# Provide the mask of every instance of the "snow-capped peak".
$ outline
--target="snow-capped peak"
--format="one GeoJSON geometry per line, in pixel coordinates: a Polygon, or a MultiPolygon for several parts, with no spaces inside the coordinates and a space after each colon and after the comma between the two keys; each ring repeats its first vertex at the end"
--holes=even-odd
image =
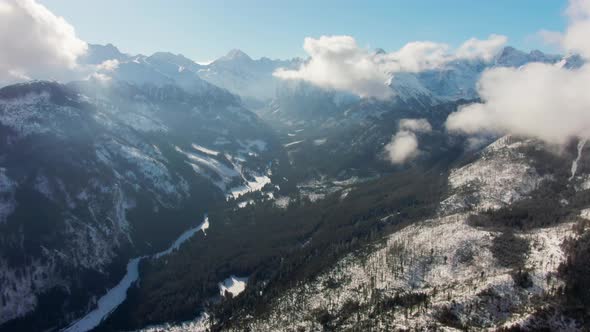
{"type": "Polygon", "coordinates": [[[99,64],[105,61],[109,60],[113,60],[124,61],[129,59],[130,55],[125,54],[120,51],[117,47],[110,43],[105,45],[95,44],[89,44],[87,53],[81,58],[81,63],[90,64],[99,64]]]}
{"type": "Polygon", "coordinates": [[[561,57],[557,55],[546,54],[541,51],[537,50],[533,50],[528,53],[518,50],[510,46],[506,46],[499,54],[496,59],[496,65],[502,66],[513,67],[519,67],[526,64],[530,62],[539,62],[554,63],[560,60],[561,57]]]}
{"type": "Polygon", "coordinates": [[[233,60],[252,61],[252,59],[244,52],[238,49],[232,49],[223,57],[218,60],[230,61],[233,60]]]}

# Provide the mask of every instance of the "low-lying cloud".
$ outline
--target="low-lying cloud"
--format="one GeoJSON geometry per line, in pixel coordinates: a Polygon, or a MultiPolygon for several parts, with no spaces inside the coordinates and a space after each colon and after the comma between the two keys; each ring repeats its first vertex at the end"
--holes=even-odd
{"type": "Polygon", "coordinates": [[[303,49],[310,55],[309,61],[296,70],[278,69],[273,75],[282,79],[292,79],[303,80],[324,88],[351,92],[363,96],[375,96],[385,98],[391,94],[391,90],[386,85],[388,75],[379,64],[376,55],[358,46],[354,38],[347,36],[323,36],[318,39],[310,38],[305,38],[303,49]]]}
{"type": "Polygon", "coordinates": [[[420,133],[424,133],[432,131],[432,128],[430,124],[427,120],[422,118],[423,119],[401,119],[399,123],[399,129],[402,130],[410,131],[420,133]]]}
{"type": "Polygon", "coordinates": [[[61,17],[55,15],[45,7],[32,0],[1,0],[0,5],[0,44],[2,48],[0,55],[0,82],[8,83],[13,81],[36,78],[51,79],[58,79],[67,77],[68,72],[77,70],[77,58],[87,51],[87,44],[76,36],[74,28],[61,17]]]}
{"type": "MultiPolygon", "coordinates": [[[[590,134],[590,95],[587,90],[590,85],[590,65],[586,64],[579,68],[569,69],[561,64],[532,63],[519,68],[496,68],[486,71],[482,76],[478,85],[478,91],[483,102],[465,106],[449,116],[445,125],[451,131],[472,134],[484,133],[524,135],[538,138],[550,143],[563,144],[574,137],[587,138],[590,134]]],[[[586,60],[590,60],[590,0],[572,0],[567,11],[570,21],[566,32],[560,35],[560,43],[566,52],[579,54],[586,60]]],[[[551,37],[555,39],[554,32],[551,37]]]]}
{"type": "Polygon", "coordinates": [[[305,39],[303,48],[309,54],[309,60],[296,70],[278,69],[273,75],[279,78],[289,80],[303,80],[323,88],[345,91],[353,93],[363,97],[373,97],[384,99],[391,97],[393,92],[388,83],[395,72],[418,72],[442,67],[452,61],[461,59],[491,61],[507,42],[506,36],[492,35],[486,40],[470,39],[453,51],[447,44],[424,41],[410,42],[397,51],[388,53],[380,52],[374,52],[358,46],[354,38],[349,36],[322,36],[317,39],[309,37],[305,39]]]}
{"type": "Polygon", "coordinates": [[[399,128],[397,133],[392,138],[391,142],[385,146],[385,150],[388,160],[395,164],[403,164],[417,157],[420,153],[418,139],[416,134],[430,132],[432,128],[429,122],[425,119],[402,119],[399,123],[399,128]]]}

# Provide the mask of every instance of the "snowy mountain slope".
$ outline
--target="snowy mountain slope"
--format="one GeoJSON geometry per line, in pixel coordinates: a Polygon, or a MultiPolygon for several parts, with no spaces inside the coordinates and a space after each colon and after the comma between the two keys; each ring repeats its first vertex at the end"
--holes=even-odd
{"type": "Polygon", "coordinates": [[[440,68],[417,73],[406,73],[394,74],[390,84],[401,100],[414,99],[420,101],[423,95],[430,95],[433,103],[444,101],[464,99],[474,99],[478,97],[476,87],[478,81],[482,73],[487,69],[498,67],[518,67],[532,62],[557,63],[562,60],[562,56],[556,55],[549,55],[537,50],[526,53],[511,47],[505,47],[492,62],[488,63],[478,60],[462,60],[454,61],[440,68]]]}
{"type": "MultiPolygon", "coordinates": [[[[270,297],[271,302],[263,312],[254,313],[237,309],[233,314],[239,316],[229,326],[211,319],[208,324],[225,327],[220,330],[238,331],[246,329],[260,331],[380,330],[492,330],[517,324],[526,330],[544,327],[553,330],[582,330],[581,322],[558,310],[564,282],[561,276],[561,267],[566,261],[565,242],[579,237],[573,224],[580,222],[585,215],[583,207],[590,205],[582,192],[574,193],[570,190],[577,183],[563,184],[569,189],[549,194],[550,199],[569,207],[569,216],[542,228],[533,224],[524,228],[514,228],[504,225],[485,225],[472,222],[472,215],[478,215],[480,210],[507,212],[522,201],[529,200],[528,211],[533,214],[530,197],[546,197],[536,191],[541,187],[553,188],[551,182],[564,180],[560,169],[568,169],[571,155],[553,156],[562,164],[551,177],[535,167],[541,162],[550,163],[535,152],[546,148],[537,141],[504,137],[487,147],[471,162],[452,171],[449,177],[450,188],[446,199],[442,201],[436,217],[406,226],[390,235],[382,242],[350,254],[309,281],[279,288],[287,290],[270,297]],[[450,199],[469,203],[458,209],[447,206],[450,199]],[[560,199],[563,194],[571,195],[568,200],[560,199]]],[[[264,292],[265,286],[249,285],[260,289],[264,292]]]]}
{"type": "Polygon", "coordinates": [[[106,61],[111,60],[124,61],[129,60],[132,56],[122,53],[118,48],[111,44],[102,45],[96,44],[89,44],[87,53],[81,58],[80,63],[87,64],[98,65],[106,61]]]}
{"type": "Polygon", "coordinates": [[[489,209],[497,209],[521,199],[534,190],[545,180],[551,179],[551,177],[539,175],[524,152],[518,149],[524,146],[535,146],[542,148],[541,143],[531,140],[523,141],[506,136],[487,146],[480,154],[480,158],[474,162],[457,169],[454,169],[449,177],[449,184],[453,193],[441,203],[441,213],[445,214],[467,210],[472,211],[483,211],[489,209]]]}
{"type": "Polygon", "coordinates": [[[232,50],[226,55],[206,65],[201,65],[182,55],[165,52],[157,52],[149,56],[139,55],[132,56],[123,54],[112,44],[106,45],[89,45],[89,51],[82,62],[97,65],[110,60],[115,68],[108,67],[100,70],[100,73],[117,79],[136,83],[169,84],[173,82],[189,90],[204,85],[205,81],[230,91],[246,100],[259,103],[273,98],[280,81],[272,75],[275,70],[282,67],[287,68],[295,68],[303,61],[299,59],[285,60],[273,60],[264,57],[254,60],[240,50],[232,50]]]}
{"type": "Polygon", "coordinates": [[[65,84],[39,81],[0,88],[0,297],[0,325],[0,329],[39,329],[62,324],[91,307],[94,301],[91,296],[100,294],[119,277],[127,258],[156,250],[176,236],[213,202],[233,193],[261,189],[260,183],[268,183],[272,162],[281,148],[267,127],[252,113],[242,107],[238,98],[207,83],[195,94],[173,85],[137,85],[116,81],[106,84],[94,81],[65,84]],[[205,164],[196,169],[191,158],[178,150],[187,151],[229,171],[220,173],[205,164]],[[212,155],[194,146],[215,149],[219,155],[212,155]],[[221,189],[217,182],[228,184],[221,189]]]}
{"type": "Polygon", "coordinates": [[[228,54],[218,59],[198,70],[199,76],[205,80],[211,83],[224,88],[243,97],[255,99],[262,101],[274,98],[280,80],[276,78],[272,75],[275,70],[279,68],[294,68],[301,63],[301,59],[283,60],[272,60],[268,58],[253,59],[243,52],[239,50],[231,50],[228,54]]]}
{"type": "Polygon", "coordinates": [[[245,327],[258,331],[285,331],[292,330],[311,331],[324,330],[329,323],[337,330],[350,330],[369,326],[378,331],[444,329],[446,325],[439,321],[439,315],[449,308],[461,323],[474,328],[492,328],[531,314],[521,309],[538,305],[538,298],[559,286],[559,280],[552,277],[556,274],[558,266],[565,258],[560,244],[571,235],[571,223],[519,235],[535,243],[526,262],[533,284],[525,289],[515,286],[511,269],[497,265],[490,248],[496,233],[474,228],[466,224],[466,215],[458,214],[425,221],[417,225],[408,227],[388,238],[386,244],[365,256],[350,255],[310,283],[298,286],[276,299],[270,307],[276,308],[261,320],[244,318],[240,330],[245,327]],[[395,309],[377,311],[379,306],[386,305],[388,300],[395,309]],[[320,319],[321,315],[325,315],[327,322],[320,319]],[[404,301],[410,302],[404,309],[404,301]]]}
{"type": "MultiPolygon", "coordinates": [[[[115,71],[114,77],[135,82],[170,83],[162,75],[182,85],[196,84],[198,80],[195,76],[240,96],[246,101],[261,108],[264,102],[280,99],[279,93],[285,94],[292,83],[282,81],[272,75],[277,68],[297,68],[305,60],[297,58],[286,60],[274,60],[267,58],[253,59],[242,51],[236,49],[206,65],[198,64],[182,55],[165,52],[157,52],[150,56],[138,55],[133,56],[124,54],[112,45],[89,45],[89,51],[84,62],[97,65],[109,60],[116,60],[123,68],[115,71]]],[[[511,47],[505,47],[493,61],[487,63],[479,60],[462,60],[454,61],[442,67],[417,73],[405,72],[393,74],[389,84],[396,93],[395,102],[410,105],[417,103],[427,105],[459,100],[477,98],[476,84],[481,74],[487,69],[497,67],[519,67],[531,62],[562,63],[570,68],[581,65],[582,60],[576,55],[563,56],[547,54],[537,50],[526,53],[511,47]]]]}
{"type": "Polygon", "coordinates": [[[498,54],[494,62],[494,66],[515,67],[519,67],[528,63],[533,62],[555,63],[562,59],[561,55],[546,54],[538,50],[533,50],[528,53],[518,50],[513,47],[507,46],[498,54]]]}

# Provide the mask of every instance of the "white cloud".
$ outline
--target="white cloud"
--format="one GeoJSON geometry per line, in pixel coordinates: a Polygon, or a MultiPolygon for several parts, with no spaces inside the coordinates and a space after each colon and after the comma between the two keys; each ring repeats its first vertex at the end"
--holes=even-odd
{"type": "Polygon", "coordinates": [[[354,93],[360,96],[374,96],[384,98],[391,96],[391,90],[386,86],[386,82],[389,77],[377,61],[376,56],[365,49],[359,47],[351,36],[323,36],[318,39],[310,38],[305,38],[304,49],[311,58],[297,70],[278,69],[273,75],[283,79],[298,79],[307,81],[324,88],[347,91],[354,93]]]}
{"type": "Polygon", "coordinates": [[[587,90],[590,85],[590,67],[586,65],[579,69],[570,70],[548,64],[532,63],[519,69],[509,68],[500,68],[491,70],[484,73],[479,83],[479,93],[484,102],[469,105],[460,109],[448,117],[446,125],[449,130],[462,132],[470,134],[483,133],[515,134],[536,137],[548,142],[561,144],[573,137],[578,137],[590,134],[590,95],[587,90]]]}
{"type": "Polygon", "coordinates": [[[388,154],[388,157],[391,162],[395,164],[402,164],[414,158],[418,155],[418,141],[416,136],[413,132],[405,131],[399,131],[393,138],[391,142],[386,145],[385,149],[388,154]]]}
{"type": "Polygon", "coordinates": [[[445,44],[423,41],[412,42],[407,44],[399,50],[391,53],[375,53],[358,46],[354,38],[347,36],[323,36],[318,39],[310,38],[305,38],[304,49],[309,54],[309,60],[296,70],[279,69],[273,74],[277,77],[288,80],[304,80],[320,87],[351,92],[362,97],[374,97],[384,99],[392,96],[393,91],[387,85],[392,75],[397,72],[417,72],[441,67],[452,61],[461,59],[491,61],[506,42],[506,36],[492,35],[486,40],[469,39],[455,51],[450,51],[450,47],[445,44]]]}
{"type": "Polygon", "coordinates": [[[587,32],[590,31],[590,1],[586,0],[570,0],[566,13],[569,19],[569,23],[565,33],[541,29],[538,34],[546,43],[560,46],[565,51],[571,53],[577,53],[586,58],[590,58],[590,38],[588,38],[587,32]]]}
{"type": "Polygon", "coordinates": [[[401,119],[399,123],[399,129],[402,130],[411,131],[421,133],[429,132],[433,130],[429,122],[425,119],[401,119]]]}
{"type": "Polygon", "coordinates": [[[561,46],[563,42],[563,37],[562,33],[559,32],[542,29],[542,30],[538,31],[537,35],[540,37],[543,42],[549,45],[557,46],[561,46]]]}
{"type": "MultiPolygon", "coordinates": [[[[571,16],[572,21],[563,37],[562,42],[564,49],[573,53],[578,53],[586,59],[590,59],[590,39],[588,33],[590,30],[590,8],[584,8],[585,11],[584,16],[571,16]]],[[[581,1],[573,1],[577,3],[581,1]]],[[[586,0],[586,3],[590,2],[586,0]]]]}
{"type": "Polygon", "coordinates": [[[112,77],[103,73],[96,72],[91,74],[85,79],[90,80],[91,80],[102,83],[108,83],[112,81],[112,77]]]}
{"type": "Polygon", "coordinates": [[[480,40],[472,38],[463,43],[459,48],[456,53],[457,58],[470,59],[480,59],[487,62],[491,61],[502,49],[507,42],[507,37],[500,35],[492,35],[486,40],[480,40]]]}
{"type": "Polygon", "coordinates": [[[111,60],[107,60],[98,65],[97,65],[96,69],[99,71],[105,71],[110,72],[116,70],[119,66],[120,62],[116,59],[109,59],[111,60]]]}
{"type": "Polygon", "coordinates": [[[62,18],[55,15],[42,5],[37,3],[33,0],[1,0],[0,5],[0,20],[2,27],[0,31],[0,44],[2,48],[0,55],[0,81],[9,82],[26,78],[59,79],[66,76],[68,72],[75,71],[77,67],[76,59],[87,51],[87,43],[77,38],[73,27],[62,18]]]}
{"type": "Polygon", "coordinates": [[[394,164],[402,164],[415,158],[420,153],[418,141],[416,133],[421,133],[430,132],[432,128],[429,122],[425,119],[401,119],[399,123],[399,131],[392,137],[392,141],[385,146],[385,151],[389,160],[394,164]]]}
{"type": "Polygon", "coordinates": [[[416,72],[441,67],[452,59],[448,52],[449,46],[445,44],[425,41],[416,41],[408,43],[399,50],[395,52],[381,54],[378,58],[388,72],[401,72],[399,71],[416,72]]]}
{"type": "MultiPolygon", "coordinates": [[[[449,116],[446,125],[449,130],[469,134],[486,133],[523,135],[538,138],[550,143],[563,144],[573,137],[588,137],[590,133],[590,95],[587,90],[590,85],[590,65],[587,64],[578,69],[569,69],[556,65],[537,63],[532,63],[520,68],[495,68],[485,72],[479,81],[478,90],[483,102],[465,106],[449,116]]],[[[590,59],[590,1],[572,0],[568,10],[570,23],[563,37],[563,46],[570,52],[579,52],[585,59],[590,59]]]]}

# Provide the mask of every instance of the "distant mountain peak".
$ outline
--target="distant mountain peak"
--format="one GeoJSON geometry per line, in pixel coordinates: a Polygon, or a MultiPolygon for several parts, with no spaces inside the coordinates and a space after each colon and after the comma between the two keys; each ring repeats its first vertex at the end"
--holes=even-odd
{"type": "Polygon", "coordinates": [[[375,54],[386,54],[386,51],[382,48],[376,48],[374,51],[375,54]]]}
{"type": "Polygon", "coordinates": [[[181,54],[175,54],[171,52],[167,52],[159,51],[154,53],[149,57],[166,58],[186,58],[181,54]]]}
{"type": "Polygon", "coordinates": [[[538,62],[553,63],[559,61],[560,56],[547,54],[539,50],[533,50],[528,53],[522,51],[510,46],[506,46],[498,55],[496,59],[496,64],[503,66],[518,67],[530,62],[538,62]]]}
{"type": "Polygon", "coordinates": [[[524,56],[527,54],[511,46],[507,46],[503,48],[503,49],[499,54],[499,58],[507,57],[512,56],[524,56]]]}
{"type": "Polygon", "coordinates": [[[181,54],[176,54],[169,52],[156,52],[147,58],[150,60],[163,61],[187,67],[200,67],[197,63],[181,54]]]}
{"type": "Polygon", "coordinates": [[[117,47],[110,43],[105,45],[95,44],[89,44],[88,50],[86,54],[82,59],[82,63],[91,64],[99,64],[107,60],[115,59],[121,61],[129,59],[130,56],[121,52],[117,47]]]}
{"type": "Polygon", "coordinates": [[[223,58],[223,59],[230,60],[237,60],[241,59],[246,60],[252,60],[246,53],[241,50],[237,49],[231,49],[223,58]]]}

